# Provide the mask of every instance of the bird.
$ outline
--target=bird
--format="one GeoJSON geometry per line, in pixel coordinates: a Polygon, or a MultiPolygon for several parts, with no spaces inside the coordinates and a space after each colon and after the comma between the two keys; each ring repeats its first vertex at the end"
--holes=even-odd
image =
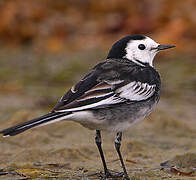
{"type": "Polygon", "coordinates": [[[160,98],[161,86],[161,81],[160,76],[153,66],[153,59],[157,53],[163,50],[175,47],[175,45],[162,45],[156,42],[149,37],[144,35],[137,34],[126,36],[115,42],[109,52],[106,59],[96,65],[77,83],[68,90],[60,99],[54,107],[49,113],[9,128],[0,131],[3,136],[14,136],[23,132],[29,129],[64,120],[70,120],[78,123],[87,128],[95,131],[95,141],[100,155],[104,170],[104,178],[115,178],[120,176],[127,180],[131,179],[130,178],[127,172],[120,149],[122,140],[122,133],[127,130],[136,123],[142,120],[151,113],[160,98]],[[117,134],[114,143],[123,171],[122,173],[112,173],[107,166],[102,148],[102,143],[101,132],[104,131],[111,132],[117,134]]]}

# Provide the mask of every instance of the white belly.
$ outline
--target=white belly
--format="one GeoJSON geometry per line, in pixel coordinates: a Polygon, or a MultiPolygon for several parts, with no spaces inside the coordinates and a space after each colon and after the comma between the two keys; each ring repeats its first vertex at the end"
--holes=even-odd
{"type": "Polygon", "coordinates": [[[99,118],[95,116],[94,115],[91,111],[82,111],[74,112],[72,118],[71,116],[71,120],[75,121],[75,122],[79,123],[85,127],[90,129],[93,130],[100,130],[114,132],[119,132],[124,131],[128,129],[136,123],[142,121],[151,111],[151,109],[147,108],[143,108],[139,110],[141,111],[136,112],[137,115],[132,116],[132,115],[127,114],[127,118],[122,120],[123,119],[119,119],[119,122],[116,118],[113,122],[110,118],[110,120],[107,119],[107,117],[101,117],[99,118]],[[136,117],[138,118],[135,118],[136,117]]]}

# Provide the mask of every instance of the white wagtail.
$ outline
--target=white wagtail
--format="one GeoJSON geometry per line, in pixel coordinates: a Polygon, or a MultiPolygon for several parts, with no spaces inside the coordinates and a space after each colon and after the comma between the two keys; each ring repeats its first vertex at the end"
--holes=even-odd
{"type": "Polygon", "coordinates": [[[120,150],[122,132],[130,128],[133,124],[142,120],[150,113],[159,100],[160,96],[161,82],[159,74],[153,67],[153,60],[155,56],[159,51],[174,47],[173,45],[160,45],[147,36],[141,35],[130,35],[121,39],[114,44],[109,52],[106,60],[99,63],[95,67],[64,95],[50,113],[15,126],[1,131],[0,132],[4,136],[13,136],[31,128],[48,124],[63,120],[71,120],[79,123],[85,127],[96,131],[95,141],[99,151],[104,168],[105,178],[109,177],[122,176],[126,179],[129,179],[120,150]],[[101,131],[108,131],[117,133],[115,141],[115,147],[120,159],[123,170],[123,173],[113,174],[108,170],[103,153],[101,145],[101,131]]]}

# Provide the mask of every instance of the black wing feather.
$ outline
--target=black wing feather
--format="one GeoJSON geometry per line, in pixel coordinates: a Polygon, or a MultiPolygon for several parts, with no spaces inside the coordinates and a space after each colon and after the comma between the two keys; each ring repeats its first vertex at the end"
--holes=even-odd
{"type": "MultiPolygon", "coordinates": [[[[85,101],[77,101],[86,95],[87,98],[89,94],[84,94],[89,91],[93,89],[100,84],[103,84],[110,85],[110,90],[113,91],[118,88],[129,83],[134,81],[144,83],[148,83],[149,85],[160,84],[160,78],[158,74],[152,67],[148,66],[145,67],[137,65],[137,64],[129,60],[123,59],[109,59],[107,60],[102,62],[97,65],[79,82],[71,89],[67,92],[57,104],[54,108],[54,111],[58,111],[70,109],[81,106],[88,105],[88,103],[95,103],[108,97],[109,95],[104,97],[94,98],[90,98],[85,101]],[[117,84],[113,85],[110,84],[111,81],[122,82],[117,84]]],[[[159,86],[155,87],[159,88],[159,86]]],[[[119,103],[121,102],[123,101],[119,101],[119,103]]],[[[124,99],[123,102],[125,101],[124,99]]]]}

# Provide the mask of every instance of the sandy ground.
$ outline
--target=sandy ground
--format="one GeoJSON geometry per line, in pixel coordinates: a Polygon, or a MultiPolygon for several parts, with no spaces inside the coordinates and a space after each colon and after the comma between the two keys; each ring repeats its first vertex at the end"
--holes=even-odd
{"type": "MultiPolygon", "coordinates": [[[[158,68],[161,72],[163,79],[163,91],[161,99],[155,111],[145,120],[124,133],[121,149],[130,177],[135,180],[158,180],[167,179],[171,180],[182,179],[186,179],[191,180],[196,179],[196,123],[195,119],[196,115],[195,108],[195,80],[193,61],[180,63],[175,69],[170,70],[169,67],[175,66],[176,60],[158,64],[158,68]],[[163,163],[161,167],[159,163],[163,163]]],[[[98,151],[94,142],[94,136],[95,132],[88,130],[75,123],[66,121],[30,130],[17,136],[5,138],[0,137],[0,179],[8,180],[21,179],[100,179],[97,173],[103,170],[98,151]]],[[[8,127],[48,112],[50,108],[65,89],[58,84],[54,85],[55,88],[48,90],[42,83],[52,79],[40,79],[41,83],[35,84],[33,80],[37,76],[30,77],[27,66],[27,78],[33,79],[32,82],[26,83],[25,78],[21,75],[16,75],[19,80],[17,81],[7,76],[1,78],[1,86],[0,105],[1,109],[0,120],[0,129],[8,127]]],[[[103,133],[103,148],[109,169],[119,172],[122,171],[118,157],[114,147],[115,134],[103,133]]],[[[2,65],[8,70],[5,72],[12,72],[12,68],[5,63],[2,65]]],[[[16,66],[16,72],[21,71],[21,65],[16,66]]],[[[74,83],[79,77],[74,76],[74,83]]],[[[35,64],[29,66],[37,66],[36,62],[35,64]]],[[[62,79],[57,79],[61,83],[62,79]]],[[[70,85],[73,82],[69,81],[70,85]]]]}

